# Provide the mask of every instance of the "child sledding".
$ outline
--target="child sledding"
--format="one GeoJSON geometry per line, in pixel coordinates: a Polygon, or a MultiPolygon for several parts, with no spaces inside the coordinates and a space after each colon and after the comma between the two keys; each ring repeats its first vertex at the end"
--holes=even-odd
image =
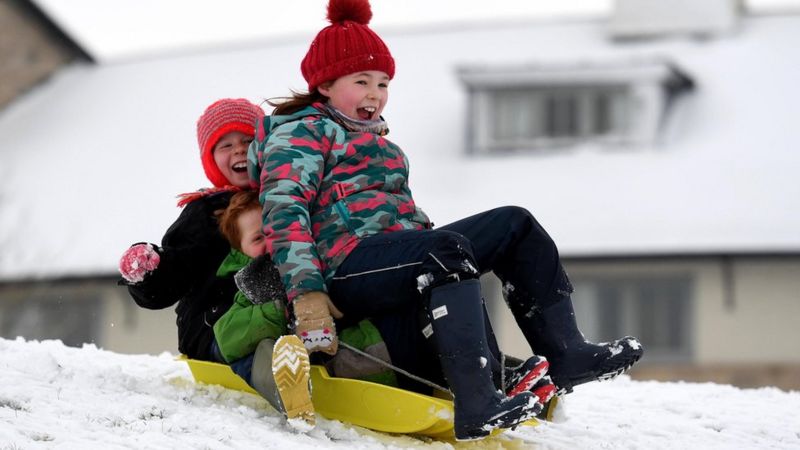
{"type": "MultiPolygon", "coordinates": [[[[213,260],[203,266],[203,272],[175,269],[209,257],[209,249],[179,217],[160,247],[143,243],[123,255],[121,270],[137,303],[145,307],[166,307],[178,300],[179,329],[188,329],[190,322],[203,338],[200,352],[187,345],[198,338],[181,333],[181,349],[192,358],[227,363],[265,398],[273,396],[274,358],[263,357],[281,334],[295,334],[311,354],[309,360],[332,367],[346,359],[367,360],[391,371],[400,389],[430,394],[430,384],[444,386],[453,394],[455,439],[480,439],[496,429],[512,428],[540,414],[554,390],[566,395],[575,385],[617,376],[642,357],[642,347],[630,336],[605,344],[588,343],[577,328],[570,296],[573,290],[551,237],[529,212],[519,207],[500,207],[436,228],[414,201],[408,182],[408,162],[401,148],[385,138],[389,130],[382,114],[396,67],[386,43],[367,25],[372,15],[367,0],[331,0],[328,9],[329,25],[317,34],[300,66],[309,89],[276,103],[271,116],[253,118],[254,128],[238,128],[234,131],[252,140],[245,155],[241,147],[217,149],[215,139],[200,140],[203,166],[220,193],[199,192],[187,206],[182,217],[196,203],[220,199],[215,210],[221,210],[236,190],[254,188],[261,206],[262,255],[242,261],[236,302],[230,275],[216,278],[216,271],[227,254],[218,231],[211,231],[213,210],[202,208],[203,239],[216,243],[213,260]],[[513,367],[504,367],[484,307],[478,277],[491,270],[503,283],[505,300],[535,355],[513,367]],[[345,331],[366,322],[380,335],[381,351],[374,360],[354,351],[345,331]],[[164,295],[148,287],[170,276],[166,268],[196,280],[189,289],[164,295]],[[214,332],[226,327],[249,343],[242,351],[230,355],[214,332]],[[252,311],[265,311],[272,304],[275,328],[267,335],[259,335],[252,311]],[[215,303],[194,291],[201,285],[227,287],[215,303]],[[212,314],[184,314],[197,307],[189,302],[217,305],[212,314]],[[247,309],[250,320],[218,322],[223,314],[240,314],[247,309]],[[172,248],[178,230],[185,234],[188,249],[172,248]],[[245,159],[249,182],[240,180],[245,159]]],[[[290,388],[301,398],[308,380],[300,375],[290,388]]],[[[295,415],[311,425],[313,411],[295,415]]],[[[214,121],[227,124],[223,107],[214,121]]],[[[254,105],[240,105],[251,112],[254,105]]],[[[208,289],[215,297],[221,290],[208,289]]]]}

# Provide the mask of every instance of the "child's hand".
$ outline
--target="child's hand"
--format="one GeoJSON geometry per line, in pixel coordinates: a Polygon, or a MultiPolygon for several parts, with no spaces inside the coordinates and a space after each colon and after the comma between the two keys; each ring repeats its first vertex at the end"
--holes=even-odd
{"type": "Polygon", "coordinates": [[[326,293],[319,291],[314,291],[301,295],[292,302],[295,319],[295,333],[301,340],[309,352],[320,351],[333,355],[338,351],[338,339],[333,318],[340,318],[344,315],[335,307],[326,293]]]}
{"type": "Polygon", "coordinates": [[[138,243],[133,245],[123,253],[119,263],[119,271],[123,278],[129,283],[133,284],[138,283],[144,280],[145,275],[156,269],[160,261],[160,256],[152,244],[146,243],[138,243]]]}
{"type": "Polygon", "coordinates": [[[286,294],[280,275],[277,269],[274,265],[269,255],[265,254],[257,257],[234,275],[234,280],[238,288],[252,303],[257,305],[270,301],[277,301],[282,311],[287,303],[286,294]]]}

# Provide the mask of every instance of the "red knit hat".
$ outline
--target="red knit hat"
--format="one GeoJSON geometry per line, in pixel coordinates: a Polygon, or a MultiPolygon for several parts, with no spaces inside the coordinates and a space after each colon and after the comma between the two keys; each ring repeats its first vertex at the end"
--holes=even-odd
{"type": "Polygon", "coordinates": [[[227,133],[237,131],[251,136],[255,136],[255,127],[257,120],[265,116],[263,110],[258,106],[245,99],[221,99],[208,106],[197,122],[197,136],[202,164],[207,177],[215,187],[223,187],[231,183],[222,173],[214,160],[213,149],[217,142],[227,133]]]}
{"type": "Polygon", "coordinates": [[[332,23],[317,34],[301,64],[301,71],[308,84],[309,92],[313,92],[323,82],[334,80],[342,76],[361,71],[374,70],[385,72],[391,80],[394,76],[395,64],[388,48],[378,35],[367,26],[373,15],[368,0],[329,0],[327,18],[332,23]]]}

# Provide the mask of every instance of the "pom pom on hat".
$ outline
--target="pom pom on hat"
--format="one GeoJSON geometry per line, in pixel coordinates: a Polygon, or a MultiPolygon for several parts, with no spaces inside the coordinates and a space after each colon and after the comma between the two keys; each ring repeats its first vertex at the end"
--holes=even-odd
{"type": "Polygon", "coordinates": [[[372,17],[371,6],[367,0],[340,0],[336,1],[330,1],[328,5],[327,19],[333,24],[349,21],[355,22],[362,25],[368,25],[372,17]]]}
{"type": "Polygon", "coordinates": [[[221,99],[208,106],[197,122],[197,136],[202,164],[207,177],[215,187],[222,187],[230,184],[229,180],[224,176],[217,165],[213,155],[213,148],[225,134],[235,131],[254,136],[256,122],[265,115],[262,109],[258,106],[245,99],[221,99]]]}
{"type": "Polygon", "coordinates": [[[327,18],[332,23],[317,34],[301,64],[301,71],[308,84],[309,92],[313,92],[321,83],[334,80],[342,76],[361,71],[374,70],[385,72],[390,79],[394,77],[395,63],[388,48],[382,40],[368,25],[372,17],[372,12],[368,0],[329,0],[327,18]]]}

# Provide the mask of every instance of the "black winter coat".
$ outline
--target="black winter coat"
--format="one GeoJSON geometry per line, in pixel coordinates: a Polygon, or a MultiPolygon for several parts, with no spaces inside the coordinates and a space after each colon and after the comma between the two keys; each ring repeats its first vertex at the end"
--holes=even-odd
{"type": "Polygon", "coordinates": [[[178,349],[191,358],[213,361],[210,346],[214,339],[213,324],[231,307],[237,289],[232,276],[224,278],[217,277],[216,273],[222,262],[230,251],[230,245],[219,231],[214,211],[226,208],[231,198],[232,192],[222,192],[194,200],[186,206],[178,218],[164,235],[159,253],[160,261],[156,270],[148,274],[142,282],[128,286],[129,293],[140,307],[151,309],[162,309],[177,304],[178,349]]]}

